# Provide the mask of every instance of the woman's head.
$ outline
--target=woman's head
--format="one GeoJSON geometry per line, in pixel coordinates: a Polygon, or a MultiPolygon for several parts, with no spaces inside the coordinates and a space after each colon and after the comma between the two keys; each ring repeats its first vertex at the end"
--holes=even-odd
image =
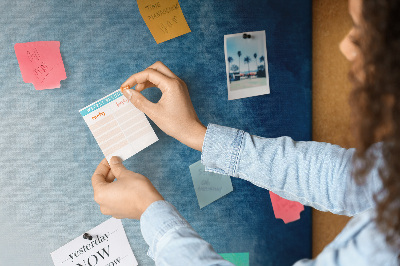
{"type": "Polygon", "coordinates": [[[377,222],[381,230],[386,234],[388,243],[400,249],[400,0],[349,0],[349,12],[353,21],[353,26],[349,33],[340,44],[341,51],[352,64],[350,76],[353,87],[350,102],[353,112],[354,124],[354,130],[357,142],[357,151],[355,157],[357,164],[354,174],[356,180],[362,181],[374,165],[375,159],[367,150],[377,141],[384,141],[382,155],[386,165],[379,171],[384,187],[379,199],[375,198],[377,205],[377,222]]]}

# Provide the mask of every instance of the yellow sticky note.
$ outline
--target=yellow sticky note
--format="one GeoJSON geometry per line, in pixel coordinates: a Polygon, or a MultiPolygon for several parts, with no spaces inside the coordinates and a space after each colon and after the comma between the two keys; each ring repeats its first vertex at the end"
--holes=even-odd
{"type": "Polygon", "coordinates": [[[146,24],[153,36],[155,40],[158,44],[190,32],[191,31],[187,23],[183,14],[180,6],[178,0],[164,0],[160,1],[154,0],[137,0],[139,10],[146,24]]]}

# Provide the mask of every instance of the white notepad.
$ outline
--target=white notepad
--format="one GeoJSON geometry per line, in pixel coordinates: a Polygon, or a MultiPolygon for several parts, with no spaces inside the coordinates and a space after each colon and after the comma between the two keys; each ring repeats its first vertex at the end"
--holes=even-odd
{"type": "Polygon", "coordinates": [[[159,140],[144,113],[139,110],[118,90],[97,101],[80,110],[79,111],[92,133],[108,162],[112,156],[117,156],[125,160],[159,140]]]}

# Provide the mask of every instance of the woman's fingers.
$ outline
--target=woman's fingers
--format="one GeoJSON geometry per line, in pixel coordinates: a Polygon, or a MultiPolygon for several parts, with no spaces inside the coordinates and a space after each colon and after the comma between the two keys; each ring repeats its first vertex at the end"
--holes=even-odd
{"type": "Polygon", "coordinates": [[[154,84],[148,81],[144,82],[146,83],[141,83],[136,85],[135,90],[139,92],[140,92],[148,88],[155,87],[157,87],[154,84]]]}
{"type": "Polygon", "coordinates": [[[122,90],[123,95],[137,108],[144,113],[150,117],[150,119],[153,119],[153,115],[158,109],[158,105],[150,101],[138,91],[131,89],[126,89],[122,90]]]}
{"type": "MultiPolygon", "coordinates": [[[[136,86],[135,90],[140,92],[148,88],[153,87],[158,87],[158,85],[154,83],[149,79],[153,77],[151,77],[143,82],[138,81],[137,79],[135,84],[134,75],[131,77],[121,85],[121,88],[126,88],[124,87],[129,86],[129,88],[131,88],[136,85],[136,86]]],[[[179,79],[168,67],[158,60],[157,62],[147,68],[148,69],[152,69],[162,74],[166,77],[173,79],[179,79]]]]}
{"type": "Polygon", "coordinates": [[[161,73],[171,78],[178,78],[169,68],[160,61],[158,61],[152,65],[147,68],[150,68],[156,70],[161,73]]]}
{"type": "Polygon", "coordinates": [[[101,194],[102,194],[105,187],[104,185],[110,184],[106,181],[106,178],[109,172],[110,172],[110,168],[106,159],[103,159],[98,166],[95,171],[92,177],[92,184],[94,192],[94,197],[96,202],[100,202],[102,197],[101,194]]]}
{"type": "Polygon", "coordinates": [[[105,179],[106,181],[110,183],[114,181],[115,177],[112,171],[109,171],[105,179]]]}
{"type": "Polygon", "coordinates": [[[128,86],[130,88],[138,84],[149,82],[150,82],[155,85],[154,86],[159,88],[163,93],[169,88],[176,82],[175,80],[169,77],[154,69],[149,68],[141,72],[135,74],[128,78],[121,86],[122,90],[123,89],[128,86]]]}

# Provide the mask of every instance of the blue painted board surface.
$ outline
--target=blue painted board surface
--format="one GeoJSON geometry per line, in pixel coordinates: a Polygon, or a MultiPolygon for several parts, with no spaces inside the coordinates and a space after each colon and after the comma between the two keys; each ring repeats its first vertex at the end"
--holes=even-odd
{"type": "MultiPolygon", "coordinates": [[[[82,118],[78,110],[114,91],[129,76],[160,60],[186,82],[197,113],[204,124],[213,123],[239,128],[259,136],[269,137],[290,136],[296,140],[311,140],[311,1],[279,0],[179,1],[192,32],[158,45],[154,40],[140,15],[135,0],[74,1],[48,0],[2,0],[0,4],[0,23],[2,30],[0,37],[0,91],[0,265],[53,265],[49,253],[109,218],[100,213],[98,205],[94,202],[90,177],[103,155],[82,118]],[[223,38],[227,34],[266,30],[271,94],[227,102],[223,38]],[[56,40],[61,42],[61,51],[68,79],[61,81],[61,89],[36,91],[31,84],[23,83],[13,46],[16,42],[56,40]]],[[[286,225],[280,220],[275,220],[268,192],[240,179],[232,178],[233,192],[200,210],[192,183],[189,166],[200,159],[200,153],[184,146],[164,133],[153,124],[160,141],[124,162],[127,168],[147,176],[168,201],[175,205],[205,240],[209,241],[218,253],[232,253],[249,252],[250,265],[291,265],[298,259],[311,256],[311,212],[309,208],[302,212],[300,220],[286,225]]],[[[123,220],[124,226],[131,245],[140,265],[152,265],[152,261],[146,256],[147,246],[142,238],[138,221],[123,220]]],[[[144,93],[155,102],[160,96],[160,92],[153,88],[144,93]]]]}

